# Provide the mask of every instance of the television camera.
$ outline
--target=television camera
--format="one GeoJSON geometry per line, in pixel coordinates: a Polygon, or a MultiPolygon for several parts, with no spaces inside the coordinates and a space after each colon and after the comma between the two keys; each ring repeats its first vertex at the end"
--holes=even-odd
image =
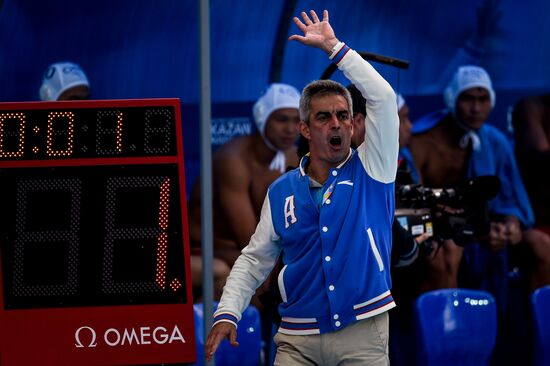
{"type": "Polygon", "coordinates": [[[395,213],[396,219],[412,236],[417,236],[426,232],[432,235],[436,240],[453,239],[457,245],[463,245],[488,236],[490,219],[488,206],[488,202],[500,192],[500,180],[497,176],[488,175],[474,178],[452,188],[431,188],[418,184],[396,184],[396,196],[399,207],[395,213]]]}

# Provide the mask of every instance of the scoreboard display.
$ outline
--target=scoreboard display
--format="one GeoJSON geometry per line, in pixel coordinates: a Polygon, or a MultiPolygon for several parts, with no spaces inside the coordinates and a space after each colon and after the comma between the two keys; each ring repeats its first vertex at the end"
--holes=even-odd
{"type": "Polygon", "coordinates": [[[0,275],[0,365],[38,364],[75,365],[95,364],[119,365],[192,362],[196,359],[192,304],[180,107],[178,99],[0,103],[0,275]]]}

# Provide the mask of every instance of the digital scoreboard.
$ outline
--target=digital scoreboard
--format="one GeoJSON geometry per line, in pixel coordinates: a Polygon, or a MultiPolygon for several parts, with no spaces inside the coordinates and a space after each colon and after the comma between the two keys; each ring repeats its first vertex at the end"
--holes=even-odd
{"type": "Polygon", "coordinates": [[[0,103],[0,365],[81,365],[90,364],[119,365],[192,362],[196,359],[192,304],[180,107],[178,99],[0,103]]]}

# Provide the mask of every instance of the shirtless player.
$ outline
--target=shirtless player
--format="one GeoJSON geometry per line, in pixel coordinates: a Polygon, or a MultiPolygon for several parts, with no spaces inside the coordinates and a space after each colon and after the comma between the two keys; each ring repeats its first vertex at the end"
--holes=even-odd
{"type": "MultiPolygon", "coordinates": [[[[252,135],[235,138],[218,149],[213,156],[213,204],[215,275],[216,295],[220,295],[228,271],[223,268],[225,264],[231,267],[243,248],[247,245],[258,223],[262,204],[269,185],[283,173],[288,166],[296,167],[298,163],[295,145],[298,134],[299,114],[298,110],[300,94],[294,87],[284,84],[272,84],[267,91],[255,104],[253,108],[254,119],[259,131],[252,135]]],[[[199,185],[195,185],[190,198],[189,207],[189,230],[191,245],[195,250],[200,248],[200,192],[199,185]]],[[[200,276],[201,256],[192,256],[193,273],[200,276]]]]}
{"type": "MultiPolygon", "coordinates": [[[[495,199],[489,202],[489,208],[492,215],[488,237],[475,255],[481,272],[476,280],[485,281],[488,274],[499,277],[494,283],[502,281],[497,287],[505,290],[507,274],[507,258],[503,249],[519,243],[522,239],[522,230],[533,225],[533,214],[515,162],[512,150],[505,136],[494,127],[485,123],[495,103],[495,96],[490,77],[484,69],[476,66],[463,66],[458,68],[444,95],[449,110],[435,112],[416,122],[413,127],[413,137],[409,146],[417,169],[424,185],[437,188],[452,187],[468,179],[483,175],[495,175],[500,178],[502,189],[495,199]],[[503,273],[497,273],[490,268],[500,268],[503,273]],[[488,262],[480,266],[482,257],[488,262]]],[[[447,240],[430,263],[430,277],[425,284],[424,290],[457,287],[458,270],[465,248],[469,254],[477,247],[470,245],[460,247],[447,240]]],[[[467,275],[474,275],[474,270],[469,270],[467,275]]]]}

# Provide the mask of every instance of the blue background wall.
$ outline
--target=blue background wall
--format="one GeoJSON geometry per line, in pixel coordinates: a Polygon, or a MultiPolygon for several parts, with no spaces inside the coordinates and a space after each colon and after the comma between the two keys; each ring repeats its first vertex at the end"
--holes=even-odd
{"type": "MultiPolygon", "coordinates": [[[[523,1],[465,0],[460,1],[402,0],[308,0],[279,1],[257,0],[211,0],[212,91],[214,126],[240,126],[250,115],[250,106],[272,80],[287,82],[301,88],[310,81],[319,77],[328,64],[326,57],[319,51],[286,41],[287,36],[297,31],[289,16],[298,14],[300,10],[327,8],[331,14],[331,21],[339,37],[358,50],[373,52],[411,61],[408,71],[378,64],[374,65],[395,88],[406,96],[414,117],[443,106],[441,92],[450,74],[449,66],[468,61],[478,62],[490,72],[497,90],[497,104],[490,121],[505,130],[508,109],[519,97],[550,90],[550,2],[542,0],[523,1]],[[479,33],[477,10],[481,4],[489,5],[489,21],[485,21],[484,52],[471,61],[465,47],[479,33]]],[[[0,10],[0,101],[36,101],[43,71],[52,62],[70,60],[80,64],[90,78],[93,99],[109,99],[179,97],[183,104],[184,140],[189,182],[196,176],[198,156],[199,48],[198,1],[184,0],[97,0],[67,1],[5,0],[0,10]]],[[[334,79],[345,82],[341,75],[335,74],[334,79]]],[[[229,133],[227,128],[217,128],[218,132],[229,133]]]]}

